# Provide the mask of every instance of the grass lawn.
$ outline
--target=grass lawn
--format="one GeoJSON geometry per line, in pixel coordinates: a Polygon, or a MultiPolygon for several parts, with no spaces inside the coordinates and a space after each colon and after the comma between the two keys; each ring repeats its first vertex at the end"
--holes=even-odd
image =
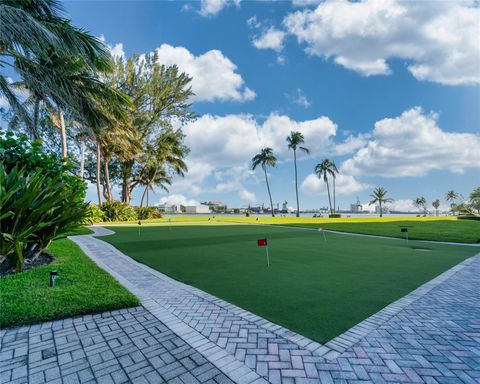
{"type": "MultiPolygon", "coordinates": [[[[61,239],[53,242],[47,251],[53,255],[55,259],[51,264],[39,267],[14,275],[9,275],[0,279],[0,300],[1,304],[0,323],[1,328],[38,322],[101,311],[139,305],[138,299],[107,273],[101,269],[83,253],[77,245],[68,239],[61,239]],[[49,288],[49,272],[57,269],[58,275],[55,288],[49,288]]],[[[88,233],[85,228],[78,231],[88,233]]]]}
{"type": "MultiPolygon", "coordinates": [[[[436,220],[434,221],[399,221],[377,222],[366,222],[358,223],[354,222],[344,223],[335,223],[329,222],[321,225],[325,228],[338,231],[393,237],[405,238],[405,234],[400,231],[400,227],[408,227],[408,234],[410,239],[440,241],[470,243],[480,243],[480,221],[466,220],[436,220]]],[[[300,224],[290,224],[298,226],[319,228],[319,224],[304,223],[300,224]]]]}
{"type": "Polygon", "coordinates": [[[252,225],[199,225],[192,224],[179,226],[153,225],[142,227],[140,237],[135,226],[123,226],[109,227],[117,233],[102,238],[133,258],[181,281],[192,285],[317,341],[326,342],[451,267],[479,251],[473,247],[402,241],[327,233],[326,243],[320,233],[311,229],[252,225]],[[257,247],[256,239],[268,237],[272,266],[267,268],[264,248],[257,247]],[[421,251],[413,248],[425,248],[421,251]]]}

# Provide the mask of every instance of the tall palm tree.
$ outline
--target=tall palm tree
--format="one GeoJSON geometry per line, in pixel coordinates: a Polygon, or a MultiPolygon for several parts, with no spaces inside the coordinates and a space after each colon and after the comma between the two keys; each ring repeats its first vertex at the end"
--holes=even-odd
{"type": "Polygon", "coordinates": [[[315,173],[319,179],[323,178],[327,186],[327,190],[328,196],[329,201],[330,213],[334,213],[335,199],[335,188],[334,191],[334,205],[332,209],[332,204],[329,186],[328,176],[332,177],[335,184],[335,174],[338,174],[338,170],[334,162],[328,159],[324,159],[321,163],[317,164],[314,169],[315,173]]]}
{"type": "Polygon", "coordinates": [[[267,173],[267,166],[276,167],[277,159],[273,153],[272,148],[267,147],[261,149],[260,153],[254,156],[251,160],[252,165],[251,166],[252,170],[255,170],[259,166],[261,166],[264,173],[266,184],[270,202],[271,208],[272,217],[274,217],[274,211],[273,202],[269,185],[267,173]]]}
{"type": "Polygon", "coordinates": [[[440,201],[441,200],[437,199],[432,202],[432,206],[434,207],[436,212],[436,216],[438,216],[438,210],[440,206],[440,201]]]}
{"type": "Polygon", "coordinates": [[[455,210],[456,202],[459,198],[460,197],[458,193],[453,190],[451,190],[447,192],[445,196],[445,200],[448,202],[450,202],[450,206],[453,214],[454,213],[455,210]]]}
{"type": "Polygon", "coordinates": [[[298,184],[297,160],[297,156],[296,152],[298,149],[308,154],[310,152],[308,148],[301,146],[304,142],[304,137],[302,133],[298,131],[291,131],[290,135],[286,139],[288,145],[288,149],[292,149],[294,154],[294,158],[295,180],[296,198],[297,206],[296,217],[299,217],[299,205],[298,184]]]}
{"type": "Polygon", "coordinates": [[[330,208],[330,213],[333,213],[332,202],[330,195],[330,185],[328,181],[328,176],[332,176],[335,181],[335,172],[339,173],[338,172],[337,168],[334,163],[327,159],[325,159],[320,163],[315,166],[315,173],[319,179],[323,179],[327,185],[328,200],[328,204],[330,208]]]}
{"type": "Polygon", "coordinates": [[[149,190],[154,191],[154,186],[157,186],[166,191],[168,191],[167,185],[171,185],[171,176],[167,173],[163,167],[157,167],[159,166],[151,162],[151,165],[146,168],[142,175],[142,179],[139,184],[145,187],[141,198],[140,207],[143,207],[144,200],[146,196],[146,206],[149,207],[149,190]]]}
{"type": "Polygon", "coordinates": [[[393,202],[394,200],[390,198],[387,198],[386,196],[388,192],[385,188],[377,187],[370,196],[372,199],[369,204],[370,205],[374,204],[378,202],[380,211],[380,217],[384,217],[383,216],[382,204],[393,202]]]}
{"type": "Polygon", "coordinates": [[[427,211],[427,202],[426,198],[422,196],[423,197],[420,197],[416,198],[413,202],[416,207],[419,208],[423,209],[424,215],[427,211]]]}
{"type": "MultiPolygon", "coordinates": [[[[55,85],[49,83],[48,78],[52,76],[51,69],[44,65],[43,60],[53,54],[65,57],[81,57],[87,66],[100,70],[105,70],[111,67],[110,55],[106,46],[96,38],[82,30],[73,26],[69,20],[62,17],[62,8],[57,0],[0,0],[0,67],[9,66],[23,77],[23,72],[27,71],[31,76],[23,81],[33,97],[34,111],[33,119],[19,99],[15,89],[15,85],[8,81],[6,75],[0,74],[0,93],[6,97],[12,109],[25,123],[30,132],[36,132],[38,121],[39,99],[44,93],[34,92],[40,88],[49,88],[52,92],[59,82],[55,85]]],[[[69,79],[63,76],[64,81],[69,79]]]]}

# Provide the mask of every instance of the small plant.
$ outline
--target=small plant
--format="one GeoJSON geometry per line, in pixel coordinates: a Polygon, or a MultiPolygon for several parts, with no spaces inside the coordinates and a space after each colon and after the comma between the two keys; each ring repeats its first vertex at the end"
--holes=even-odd
{"type": "Polygon", "coordinates": [[[130,221],[137,220],[137,213],[133,207],[125,203],[114,201],[112,202],[105,202],[102,207],[104,221],[130,221]]]}
{"type": "Polygon", "coordinates": [[[156,219],[161,218],[162,216],[157,207],[136,207],[134,208],[137,214],[137,219],[141,220],[156,219]]]}
{"type": "Polygon", "coordinates": [[[87,206],[87,208],[85,214],[85,216],[82,222],[82,224],[92,224],[102,222],[104,221],[104,213],[101,208],[99,208],[97,204],[91,203],[87,206]]]}
{"type": "Polygon", "coordinates": [[[334,214],[329,214],[329,218],[341,218],[341,214],[337,213],[332,213],[334,214]]]}

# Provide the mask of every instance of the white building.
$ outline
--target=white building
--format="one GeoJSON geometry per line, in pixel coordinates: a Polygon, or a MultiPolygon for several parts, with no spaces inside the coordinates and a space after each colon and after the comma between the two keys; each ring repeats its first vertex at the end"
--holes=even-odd
{"type": "Polygon", "coordinates": [[[181,210],[179,205],[169,205],[165,203],[166,204],[159,204],[158,207],[159,211],[163,213],[181,213],[181,210]]]}
{"type": "Polygon", "coordinates": [[[207,205],[199,204],[201,205],[189,206],[185,206],[185,213],[190,214],[209,214],[211,213],[210,209],[207,205]]]}

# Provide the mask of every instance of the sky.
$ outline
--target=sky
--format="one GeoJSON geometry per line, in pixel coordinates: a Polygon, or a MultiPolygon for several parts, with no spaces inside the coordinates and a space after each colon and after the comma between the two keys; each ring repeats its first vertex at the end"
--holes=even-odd
{"type": "MultiPolygon", "coordinates": [[[[184,178],[175,178],[169,192],[158,192],[149,199],[151,203],[167,202],[188,205],[208,200],[223,200],[231,207],[244,207],[250,204],[269,204],[263,173],[250,171],[250,159],[263,147],[271,147],[279,160],[277,166],[268,170],[274,203],[295,205],[293,153],[287,149],[286,136],[293,130],[303,132],[310,155],[300,155],[298,163],[301,208],[320,208],[328,205],[325,184],[313,174],[314,166],[326,157],[336,162],[339,172],[337,183],[337,204],[344,210],[358,198],[366,203],[374,187],[385,187],[395,201],[393,209],[412,209],[412,199],[423,195],[430,203],[436,198],[443,200],[446,191],[453,189],[467,196],[480,182],[480,7],[474,2],[329,1],[304,0],[280,1],[203,0],[194,2],[166,1],[67,1],[65,11],[75,24],[104,39],[115,55],[126,56],[157,51],[160,63],[177,66],[192,77],[194,95],[192,108],[200,117],[183,127],[191,151],[187,161],[190,170],[184,178]]],[[[134,202],[141,196],[138,190],[134,202]]]]}

